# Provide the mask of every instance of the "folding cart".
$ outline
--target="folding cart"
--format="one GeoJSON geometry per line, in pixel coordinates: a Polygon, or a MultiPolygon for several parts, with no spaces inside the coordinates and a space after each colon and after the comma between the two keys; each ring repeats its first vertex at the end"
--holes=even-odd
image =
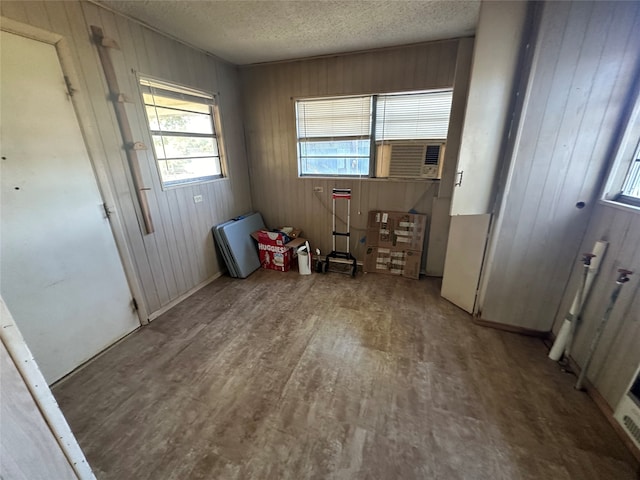
{"type": "Polygon", "coordinates": [[[347,264],[351,263],[350,272],[345,272],[341,270],[334,270],[343,273],[350,273],[354,278],[357,272],[357,263],[356,259],[350,252],[350,213],[351,189],[345,189],[333,188],[332,193],[333,214],[332,225],[332,252],[327,255],[323,267],[323,274],[330,270],[329,268],[331,259],[338,260],[346,260],[346,262],[337,262],[335,263],[347,264]],[[336,231],[336,200],[347,200],[346,232],[340,232],[336,231]],[[336,251],[336,237],[343,237],[346,241],[346,251],[336,251]]]}

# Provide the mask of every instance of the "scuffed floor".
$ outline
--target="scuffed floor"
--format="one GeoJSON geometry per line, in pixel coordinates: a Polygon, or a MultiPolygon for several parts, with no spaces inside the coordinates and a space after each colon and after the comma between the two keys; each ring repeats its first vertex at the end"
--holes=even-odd
{"type": "Polygon", "coordinates": [[[436,279],[414,280],[371,274],[351,278],[337,274],[302,276],[261,270],[244,280],[222,277],[150,324],[133,334],[53,389],[98,479],[510,479],[636,479],[638,466],[587,394],[573,390],[574,377],[560,372],[540,340],[473,325],[468,315],[439,297],[439,283],[436,279]]]}

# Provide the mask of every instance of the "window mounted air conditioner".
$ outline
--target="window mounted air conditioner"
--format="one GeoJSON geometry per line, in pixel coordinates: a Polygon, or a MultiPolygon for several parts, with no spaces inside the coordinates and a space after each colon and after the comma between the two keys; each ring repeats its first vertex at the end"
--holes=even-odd
{"type": "Polygon", "coordinates": [[[630,384],[617,407],[614,413],[614,418],[619,422],[623,429],[631,439],[636,446],[640,449],[640,366],[634,376],[630,384]]]}
{"type": "Polygon", "coordinates": [[[376,154],[376,176],[383,178],[414,178],[437,179],[441,178],[445,147],[446,143],[442,141],[391,141],[378,144],[376,154]]]}

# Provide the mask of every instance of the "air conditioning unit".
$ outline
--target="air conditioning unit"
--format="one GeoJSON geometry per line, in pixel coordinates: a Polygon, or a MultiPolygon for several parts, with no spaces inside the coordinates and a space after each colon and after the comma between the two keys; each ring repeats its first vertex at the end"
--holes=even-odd
{"type": "Polygon", "coordinates": [[[634,376],[628,388],[623,396],[614,413],[614,417],[620,424],[636,446],[640,449],[640,366],[634,376]]]}
{"type": "Polygon", "coordinates": [[[376,176],[383,178],[416,178],[437,179],[441,178],[445,147],[446,143],[442,141],[391,141],[378,144],[376,154],[376,176]]]}

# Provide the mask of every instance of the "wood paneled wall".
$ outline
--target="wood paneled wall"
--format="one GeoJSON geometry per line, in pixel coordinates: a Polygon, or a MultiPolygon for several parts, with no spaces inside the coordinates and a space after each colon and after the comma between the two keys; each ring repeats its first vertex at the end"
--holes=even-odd
{"type": "MultiPolygon", "coordinates": [[[[363,259],[367,211],[375,209],[406,211],[412,208],[431,217],[433,202],[443,185],[430,181],[396,181],[381,179],[352,179],[298,178],[294,98],[302,97],[363,94],[416,90],[454,86],[459,40],[451,40],[383,50],[245,67],[240,70],[242,79],[247,149],[249,160],[253,202],[255,209],[261,212],[268,226],[293,225],[302,229],[314,248],[319,247],[325,254],[331,250],[331,187],[352,188],[353,196],[351,211],[352,227],[351,247],[358,259],[363,259]],[[323,193],[314,192],[313,187],[323,187],[323,193]]],[[[466,98],[467,88],[466,83],[453,94],[466,98]]],[[[427,238],[423,258],[423,267],[426,260],[427,238]]],[[[449,198],[452,184],[447,187],[449,198]]],[[[456,121],[462,122],[462,114],[456,121]]],[[[450,127],[459,130],[460,125],[450,127]]],[[[448,229],[448,222],[442,227],[448,229]]]]}
{"type": "Polygon", "coordinates": [[[110,189],[113,193],[116,212],[124,226],[126,241],[144,297],[147,312],[155,312],[219,273],[223,267],[218,262],[210,231],[212,226],[251,209],[238,76],[236,67],[195,50],[91,3],[76,1],[52,2],[43,1],[25,2],[2,1],[0,5],[1,16],[62,35],[70,47],[80,82],[74,88],[90,107],[87,114],[79,119],[86,136],[96,139],[97,148],[88,148],[96,169],[106,169],[110,189]],[[137,85],[135,72],[218,93],[229,174],[227,178],[205,184],[162,190],[152,150],[140,152],[141,168],[145,186],[149,187],[148,198],[156,233],[145,235],[140,213],[113,109],[108,100],[106,82],[89,29],[91,25],[101,26],[107,36],[117,41],[121,50],[112,50],[111,54],[120,87],[135,103],[126,105],[134,138],[152,146],[137,85]],[[203,195],[203,203],[194,203],[194,195],[203,195]]]}
{"type": "MultiPolygon", "coordinates": [[[[634,271],[630,281],[623,288],[601,340],[588,373],[588,377],[611,406],[615,408],[636,369],[640,363],[640,212],[634,212],[600,204],[595,207],[593,217],[579,251],[584,252],[591,251],[595,242],[602,239],[610,243],[602,261],[599,273],[594,283],[579,325],[572,353],[573,357],[579,365],[584,365],[591,340],[608,304],[620,268],[626,268],[634,271]]],[[[565,314],[569,309],[580,281],[581,270],[578,266],[573,273],[556,318],[555,331],[559,329],[565,314]]],[[[579,257],[575,259],[574,265],[579,265],[579,257]]]]}
{"type": "Polygon", "coordinates": [[[640,5],[636,2],[546,2],[543,7],[532,67],[501,209],[493,233],[495,242],[490,262],[485,271],[486,287],[481,298],[482,319],[542,331],[550,331],[557,312],[598,195],[607,161],[611,157],[620,123],[635,73],[640,64],[640,51],[637,47],[637,33],[640,28],[640,5]],[[586,202],[586,208],[577,208],[577,202],[586,202]]]}

